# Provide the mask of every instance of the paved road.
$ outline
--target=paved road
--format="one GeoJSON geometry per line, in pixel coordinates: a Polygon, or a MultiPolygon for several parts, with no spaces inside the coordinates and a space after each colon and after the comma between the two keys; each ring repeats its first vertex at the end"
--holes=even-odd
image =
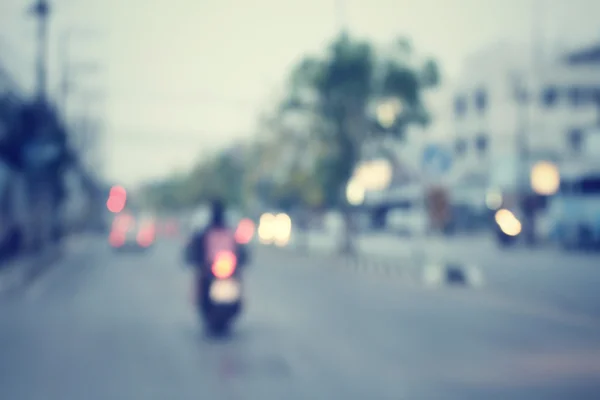
{"type": "MultiPolygon", "coordinates": [[[[427,259],[434,263],[440,262],[451,263],[467,266],[475,266],[483,278],[486,290],[498,292],[506,296],[518,297],[529,303],[543,304],[552,307],[557,307],[573,313],[600,317],[600,253],[567,253],[557,248],[547,247],[533,250],[518,248],[506,250],[499,248],[489,236],[461,237],[448,240],[441,238],[430,238],[423,242],[418,240],[387,235],[362,235],[357,241],[362,256],[383,259],[406,259],[414,255],[415,249],[423,248],[427,259]]],[[[320,233],[311,233],[309,240],[311,251],[318,253],[334,252],[336,238],[332,235],[320,233]]]]}
{"type": "MultiPolygon", "coordinates": [[[[600,253],[567,253],[558,248],[548,247],[531,250],[526,248],[500,249],[489,237],[482,237],[460,238],[451,240],[433,239],[428,240],[424,248],[430,258],[454,262],[465,265],[475,265],[479,267],[486,282],[487,289],[497,291],[509,296],[516,296],[532,303],[538,303],[560,308],[573,313],[582,313],[600,318],[600,253]]],[[[410,247],[412,242],[402,245],[402,240],[389,237],[363,237],[360,242],[361,248],[371,254],[392,255],[396,249],[410,247]]]]}
{"type": "Polygon", "coordinates": [[[479,291],[430,290],[378,278],[348,274],[327,258],[307,257],[280,250],[260,249],[247,276],[248,309],[228,341],[211,341],[203,336],[189,302],[189,276],[179,263],[179,244],[163,242],[146,254],[113,254],[101,242],[71,250],[64,260],[24,291],[0,299],[0,398],[8,400],[50,400],[221,399],[225,400],[336,399],[355,400],[412,399],[594,399],[600,389],[600,322],[535,309],[479,291]]]}

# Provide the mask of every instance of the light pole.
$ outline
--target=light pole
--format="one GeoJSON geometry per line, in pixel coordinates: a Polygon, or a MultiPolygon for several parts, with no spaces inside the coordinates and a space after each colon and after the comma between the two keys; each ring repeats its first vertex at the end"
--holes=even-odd
{"type": "Polygon", "coordinates": [[[36,75],[37,81],[37,92],[39,100],[44,104],[47,100],[47,65],[48,43],[48,23],[50,12],[50,6],[47,0],[39,0],[32,6],[31,11],[38,20],[37,45],[36,75]]]}
{"type": "Polygon", "coordinates": [[[67,121],[67,99],[69,92],[69,75],[70,71],[69,50],[70,32],[63,32],[60,39],[59,46],[61,70],[61,78],[58,103],[59,109],[63,114],[63,121],[67,121]]]}
{"type": "Polygon", "coordinates": [[[523,214],[523,230],[528,243],[533,244],[535,240],[535,217],[531,202],[531,189],[530,178],[531,174],[530,167],[529,132],[531,129],[528,89],[520,73],[514,73],[512,82],[517,106],[517,127],[516,148],[517,154],[516,183],[518,206],[523,214]]]}

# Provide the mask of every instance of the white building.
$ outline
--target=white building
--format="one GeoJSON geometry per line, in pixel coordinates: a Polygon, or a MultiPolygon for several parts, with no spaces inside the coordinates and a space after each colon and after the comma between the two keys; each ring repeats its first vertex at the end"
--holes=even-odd
{"type": "MultiPolygon", "coordinates": [[[[451,81],[443,82],[443,86],[425,94],[425,102],[433,117],[432,124],[424,130],[415,126],[410,130],[405,141],[393,147],[399,160],[414,171],[423,172],[422,163],[423,151],[427,145],[436,144],[452,153],[453,163],[450,173],[440,178],[452,188],[453,203],[485,211],[485,194],[488,189],[514,186],[520,176],[523,184],[528,183],[528,173],[516,174],[519,167],[526,169],[538,160],[551,160],[559,164],[590,163],[600,159],[600,146],[592,146],[591,135],[599,135],[600,67],[600,45],[572,53],[554,51],[536,55],[531,48],[507,43],[498,43],[480,50],[466,59],[462,73],[451,81]],[[526,148],[527,165],[519,165],[519,150],[526,148]]],[[[421,178],[432,179],[422,173],[421,178]]]]}
{"type": "Polygon", "coordinates": [[[453,98],[453,148],[456,161],[455,176],[465,176],[467,171],[488,172],[491,185],[504,185],[515,179],[519,144],[522,139],[530,162],[548,158],[559,162],[583,158],[585,131],[598,122],[598,107],[595,99],[600,99],[600,68],[585,65],[577,66],[567,62],[566,54],[549,54],[533,63],[532,50],[508,44],[497,44],[475,54],[466,61],[464,72],[457,78],[453,98]]]}

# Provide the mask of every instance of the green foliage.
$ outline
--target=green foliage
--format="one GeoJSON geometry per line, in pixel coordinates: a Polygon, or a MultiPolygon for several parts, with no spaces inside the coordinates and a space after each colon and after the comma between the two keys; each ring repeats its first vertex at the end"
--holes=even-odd
{"type": "Polygon", "coordinates": [[[199,164],[187,176],[174,178],[154,189],[150,198],[163,207],[180,207],[197,204],[213,196],[222,196],[232,203],[243,205],[252,197],[287,210],[296,206],[316,207],[334,207],[340,204],[344,186],[351,177],[365,143],[376,135],[403,138],[406,128],[412,124],[427,125],[431,118],[422,102],[421,95],[424,90],[439,85],[440,75],[437,63],[430,59],[417,63],[413,44],[405,38],[399,38],[383,51],[372,43],[342,34],[331,43],[322,56],[305,56],[290,72],[284,97],[279,103],[274,114],[262,117],[260,127],[265,140],[254,144],[247,152],[245,161],[241,163],[227,152],[199,164]],[[403,105],[392,126],[383,127],[372,112],[373,105],[390,98],[397,99],[403,105]],[[289,148],[294,150],[290,156],[289,148]]]}
{"type": "Polygon", "coordinates": [[[432,60],[427,60],[421,68],[415,68],[413,45],[407,39],[401,38],[396,40],[390,50],[376,53],[372,44],[343,34],[336,38],[323,57],[305,57],[290,73],[288,93],[280,107],[280,119],[291,113],[300,114],[314,122],[316,135],[312,134],[308,140],[318,141],[325,150],[319,154],[309,180],[302,182],[307,187],[319,187],[321,201],[328,206],[338,205],[343,187],[350,178],[359,159],[364,143],[371,138],[372,133],[402,138],[407,127],[412,124],[427,125],[430,121],[430,117],[422,102],[421,94],[424,89],[437,85],[440,79],[437,64],[432,60]],[[383,127],[369,111],[369,106],[388,97],[398,99],[402,105],[402,110],[391,127],[383,127]]]}
{"type": "Polygon", "coordinates": [[[244,198],[243,190],[246,177],[245,165],[241,163],[231,154],[224,152],[212,158],[204,159],[199,163],[187,174],[171,176],[163,181],[149,186],[144,189],[144,196],[151,207],[170,210],[193,207],[206,202],[216,197],[224,199],[229,205],[242,206],[244,198]]]}

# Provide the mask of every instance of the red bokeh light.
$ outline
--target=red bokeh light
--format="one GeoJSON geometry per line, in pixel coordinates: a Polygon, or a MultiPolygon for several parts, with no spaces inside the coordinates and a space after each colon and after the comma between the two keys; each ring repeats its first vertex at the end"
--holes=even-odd
{"type": "Polygon", "coordinates": [[[226,252],[219,252],[215,258],[215,261],[213,262],[211,270],[214,276],[219,279],[225,279],[231,276],[235,271],[237,263],[237,258],[234,253],[228,251],[226,252]]]}
{"type": "Polygon", "coordinates": [[[149,225],[141,229],[137,236],[137,241],[140,246],[144,247],[148,247],[154,242],[155,236],[155,229],[153,225],[149,225]]]}
{"type": "Polygon", "coordinates": [[[250,219],[246,218],[239,223],[235,233],[235,238],[236,242],[242,244],[246,244],[250,242],[254,234],[255,228],[254,222],[250,219]]]}
{"type": "Polygon", "coordinates": [[[109,237],[109,242],[111,246],[116,247],[122,247],[125,242],[125,235],[123,232],[119,231],[112,231],[109,237]]]}
{"type": "Polygon", "coordinates": [[[113,186],[110,191],[108,200],[106,204],[109,211],[113,213],[118,213],[122,211],[125,207],[127,199],[126,191],[123,187],[119,186],[113,186]]]}
{"type": "Polygon", "coordinates": [[[125,200],[117,197],[111,196],[107,201],[106,205],[109,211],[113,213],[118,213],[122,211],[125,207],[125,200]]]}
{"type": "Polygon", "coordinates": [[[125,199],[127,195],[126,192],[126,190],[121,186],[113,186],[110,191],[109,196],[110,197],[116,197],[125,199]]]}

